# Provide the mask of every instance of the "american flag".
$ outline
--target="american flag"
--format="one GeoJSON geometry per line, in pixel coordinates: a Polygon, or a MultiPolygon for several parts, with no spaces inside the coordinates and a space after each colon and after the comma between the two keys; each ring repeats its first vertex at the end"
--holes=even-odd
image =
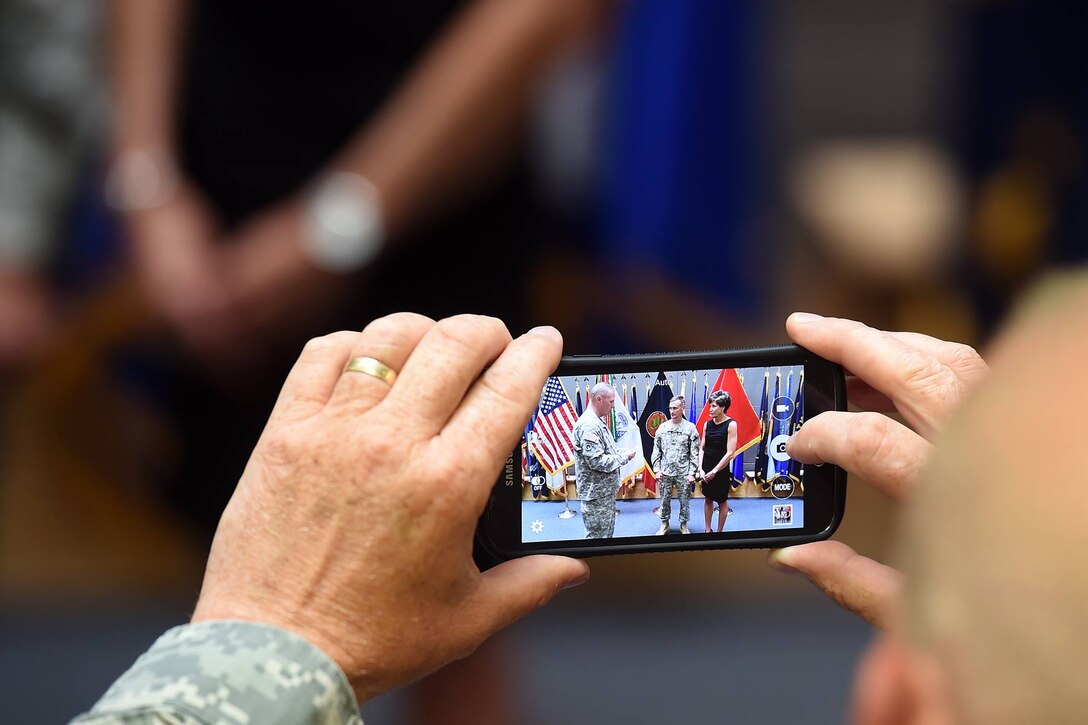
{"type": "Polygon", "coordinates": [[[550,474],[554,474],[572,464],[574,455],[573,446],[573,429],[577,419],[577,414],[570,402],[560,381],[555,377],[549,377],[543,392],[535,425],[532,444],[534,453],[550,474]]]}

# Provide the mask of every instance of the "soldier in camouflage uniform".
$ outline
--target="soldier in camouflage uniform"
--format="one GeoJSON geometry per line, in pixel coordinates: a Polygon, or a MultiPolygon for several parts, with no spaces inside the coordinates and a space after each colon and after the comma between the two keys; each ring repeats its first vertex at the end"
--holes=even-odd
{"type": "Polygon", "coordinates": [[[608,538],[613,535],[615,526],[615,497],[620,484],[620,466],[634,457],[635,451],[625,451],[618,449],[611,433],[601,419],[613,409],[616,391],[609,385],[600,382],[590,392],[590,410],[578,420],[573,430],[574,440],[576,486],[581,503],[582,516],[587,538],[608,538]]]}
{"type": "Polygon", "coordinates": [[[674,489],[680,500],[680,530],[682,534],[690,533],[687,523],[690,517],[690,484],[694,482],[699,460],[699,436],[694,424],[684,418],[684,397],[676,396],[671,399],[669,404],[670,420],[657,427],[651,459],[651,465],[662,495],[661,516],[662,525],[656,534],[663,535],[668,532],[671,512],[671,500],[674,489]]]}

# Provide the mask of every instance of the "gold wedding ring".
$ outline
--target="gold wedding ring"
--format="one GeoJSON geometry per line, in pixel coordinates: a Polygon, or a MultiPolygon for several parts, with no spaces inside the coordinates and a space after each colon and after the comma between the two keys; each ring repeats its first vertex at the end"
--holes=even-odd
{"type": "Polygon", "coordinates": [[[377,378],[391,386],[394,382],[397,376],[396,372],[388,366],[373,358],[369,357],[353,357],[348,362],[345,368],[345,372],[350,371],[363,373],[377,378]]]}

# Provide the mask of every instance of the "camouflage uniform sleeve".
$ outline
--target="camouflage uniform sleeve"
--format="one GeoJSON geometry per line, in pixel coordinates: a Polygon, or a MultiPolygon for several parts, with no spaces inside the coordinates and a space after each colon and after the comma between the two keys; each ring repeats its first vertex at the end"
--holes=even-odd
{"type": "Polygon", "coordinates": [[[115,682],[91,711],[73,720],[73,725],[132,725],[151,724],[208,725],[256,723],[275,725],[362,725],[354,694],[344,673],[325,653],[298,636],[274,627],[249,622],[219,621],[180,626],[168,631],[115,682]]]}
{"type": "Polygon", "coordinates": [[[697,429],[695,425],[691,424],[689,431],[689,443],[690,447],[689,454],[689,465],[688,476],[695,476],[699,468],[700,446],[700,437],[697,429]]]}
{"type": "Polygon", "coordinates": [[[660,469],[659,465],[663,454],[662,447],[662,437],[656,434],[662,431],[660,425],[655,432],[654,443],[651,458],[651,472],[658,472],[660,469]]]}
{"type": "Polygon", "coordinates": [[[586,431],[582,437],[583,454],[587,467],[600,472],[609,473],[616,471],[622,465],[623,461],[618,453],[610,454],[600,436],[600,432],[592,431],[586,431]]]}

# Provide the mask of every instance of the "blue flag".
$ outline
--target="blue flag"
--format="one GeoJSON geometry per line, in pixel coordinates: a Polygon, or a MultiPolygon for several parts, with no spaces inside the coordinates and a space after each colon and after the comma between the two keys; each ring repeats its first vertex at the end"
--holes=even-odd
{"type": "MultiPolygon", "coordinates": [[[[698,418],[698,410],[696,405],[697,389],[697,373],[693,370],[692,377],[692,386],[690,396],[690,400],[687,417],[689,421],[695,424],[698,418]]],[[[691,482],[690,489],[691,493],[694,493],[696,488],[696,482],[691,482]]]]}
{"type": "Polygon", "coordinates": [[[543,475],[543,468],[540,462],[533,453],[531,443],[533,439],[533,434],[538,412],[534,411],[526,426],[523,439],[523,470],[529,480],[534,498],[540,496],[543,491],[546,480],[543,475]]]}
{"type": "Polygon", "coordinates": [[[757,483],[765,487],[768,462],[768,447],[770,436],[770,429],[768,417],[769,370],[765,375],[759,415],[760,422],[761,436],[757,452],[754,476],[757,483]]]}
{"type": "Polygon", "coordinates": [[[584,412],[584,411],[580,389],[576,383],[575,410],[578,418],[580,418],[584,412]]]}
{"type": "Polygon", "coordinates": [[[744,481],[744,453],[743,451],[735,456],[731,466],[732,470],[733,488],[735,487],[744,481]]]}
{"type": "MultiPolygon", "coordinates": [[[[776,384],[775,407],[773,412],[777,413],[780,405],[779,400],[783,398],[789,399],[791,392],[793,373],[791,370],[788,375],[785,388],[780,391],[779,384],[781,381],[781,376],[779,372],[776,384]]],[[[788,434],[790,430],[791,418],[785,418],[775,415],[774,418],[775,423],[774,428],[773,438],[783,434],[788,434]]],[[[775,460],[774,467],[775,476],[784,475],[788,472],[789,460],[775,460]]]]}
{"type": "Polygon", "coordinates": [[[698,410],[696,405],[697,389],[697,382],[696,375],[693,371],[692,380],[692,387],[688,412],[688,420],[694,424],[698,418],[698,410]]]}
{"type": "MultiPolygon", "coordinates": [[[[797,392],[795,398],[795,408],[793,418],[791,422],[790,431],[791,435],[795,435],[800,429],[804,422],[804,372],[802,371],[800,375],[797,392]]],[[[801,466],[799,462],[791,458],[789,462],[789,474],[799,480],[799,473],[801,466]]]]}

